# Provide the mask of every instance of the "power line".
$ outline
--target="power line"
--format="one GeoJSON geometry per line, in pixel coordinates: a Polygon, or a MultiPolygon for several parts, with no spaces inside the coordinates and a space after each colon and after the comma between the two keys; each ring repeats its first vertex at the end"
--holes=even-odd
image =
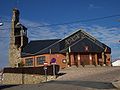
{"type": "Polygon", "coordinates": [[[34,27],[30,27],[30,28],[34,28],[45,27],[52,26],[65,25],[78,23],[83,22],[87,22],[100,20],[114,17],[120,16],[120,14],[115,14],[117,15],[113,15],[101,17],[89,19],[83,20],[74,21],[70,22],[60,23],[47,25],[42,25],[34,27]]]}
{"type": "MultiPolygon", "coordinates": [[[[83,20],[74,21],[70,22],[59,23],[53,24],[45,25],[33,26],[35,27],[31,26],[27,27],[28,28],[34,28],[47,27],[55,26],[64,25],[68,25],[82,22],[88,22],[100,20],[111,18],[120,16],[120,14],[117,14],[113,15],[107,16],[95,18],[83,20]]],[[[0,29],[1,30],[10,29],[12,28],[3,28],[5,29],[0,29]]]]}
{"type": "MultiPolygon", "coordinates": [[[[0,37],[1,38],[9,38],[16,37],[20,37],[22,35],[17,35],[13,36],[6,36],[0,37]]],[[[114,25],[106,28],[111,28],[114,27],[112,28],[116,27],[120,27],[120,25],[114,25]]],[[[32,36],[33,34],[36,35],[40,33],[37,33],[29,32],[32,36]]],[[[78,29],[74,27],[75,26],[70,26],[71,30],[74,29],[78,29]]],[[[66,33],[67,32],[63,32],[65,38],[66,33]]],[[[79,27],[82,28],[82,27],[83,26],[79,27]]],[[[84,28],[83,27],[83,29],[84,29],[84,28]]]]}

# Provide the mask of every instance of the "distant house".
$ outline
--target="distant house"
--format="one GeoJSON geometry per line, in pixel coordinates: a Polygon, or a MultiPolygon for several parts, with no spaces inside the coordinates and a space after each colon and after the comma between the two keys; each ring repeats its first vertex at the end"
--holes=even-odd
{"type": "Polygon", "coordinates": [[[66,37],[62,39],[56,39],[40,40],[30,41],[28,44],[27,32],[27,28],[26,28],[21,24],[19,22],[19,11],[15,9],[13,11],[12,28],[13,26],[11,33],[10,49],[10,65],[13,67],[22,62],[22,63],[24,66],[25,67],[36,67],[43,66],[44,62],[47,62],[49,66],[51,63],[55,63],[59,65],[61,69],[62,68],[63,68],[74,65],[78,66],[83,65],[83,66],[88,65],[96,65],[94,66],[101,65],[111,65],[111,48],[104,44],[99,41],[95,38],[89,34],[82,30],[79,30],[66,37]]]}
{"type": "Polygon", "coordinates": [[[120,66],[120,58],[118,59],[117,59],[112,62],[112,66],[120,66]]]}

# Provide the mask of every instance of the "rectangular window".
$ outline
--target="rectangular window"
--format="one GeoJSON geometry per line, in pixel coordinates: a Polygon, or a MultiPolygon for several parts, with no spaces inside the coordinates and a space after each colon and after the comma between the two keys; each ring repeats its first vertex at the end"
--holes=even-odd
{"type": "Polygon", "coordinates": [[[26,59],[25,60],[25,66],[33,66],[33,58],[28,58],[26,59]]]}
{"type": "Polygon", "coordinates": [[[37,57],[37,65],[43,65],[45,61],[45,56],[40,56],[42,57],[37,57]]]}

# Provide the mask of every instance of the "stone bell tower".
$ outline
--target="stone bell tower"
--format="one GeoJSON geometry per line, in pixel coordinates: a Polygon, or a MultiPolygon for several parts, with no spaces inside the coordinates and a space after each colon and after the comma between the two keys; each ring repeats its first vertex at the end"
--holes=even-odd
{"type": "Polygon", "coordinates": [[[19,10],[15,8],[16,9],[13,9],[12,23],[11,27],[10,38],[9,53],[9,65],[12,67],[16,67],[18,64],[19,63],[21,62],[21,52],[24,46],[27,45],[28,41],[27,34],[27,28],[21,24],[20,25],[19,18],[19,14],[20,14],[19,10]]]}

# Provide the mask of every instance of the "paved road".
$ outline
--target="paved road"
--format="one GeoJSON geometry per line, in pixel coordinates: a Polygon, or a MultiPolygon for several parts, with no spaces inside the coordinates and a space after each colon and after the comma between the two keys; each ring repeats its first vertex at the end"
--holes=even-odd
{"type": "Polygon", "coordinates": [[[99,67],[95,68],[91,67],[84,67],[86,68],[79,67],[81,68],[71,67],[73,68],[66,69],[61,71],[60,73],[64,75],[62,75],[57,78],[57,80],[46,82],[48,83],[44,83],[32,85],[8,85],[0,86],[0,90],[69,90],[67,89],[72,90],[116,90],[116,88],[110,83],[114,81],[120,80],[120,67],[101,67],[103,68],[99,67]]]}

